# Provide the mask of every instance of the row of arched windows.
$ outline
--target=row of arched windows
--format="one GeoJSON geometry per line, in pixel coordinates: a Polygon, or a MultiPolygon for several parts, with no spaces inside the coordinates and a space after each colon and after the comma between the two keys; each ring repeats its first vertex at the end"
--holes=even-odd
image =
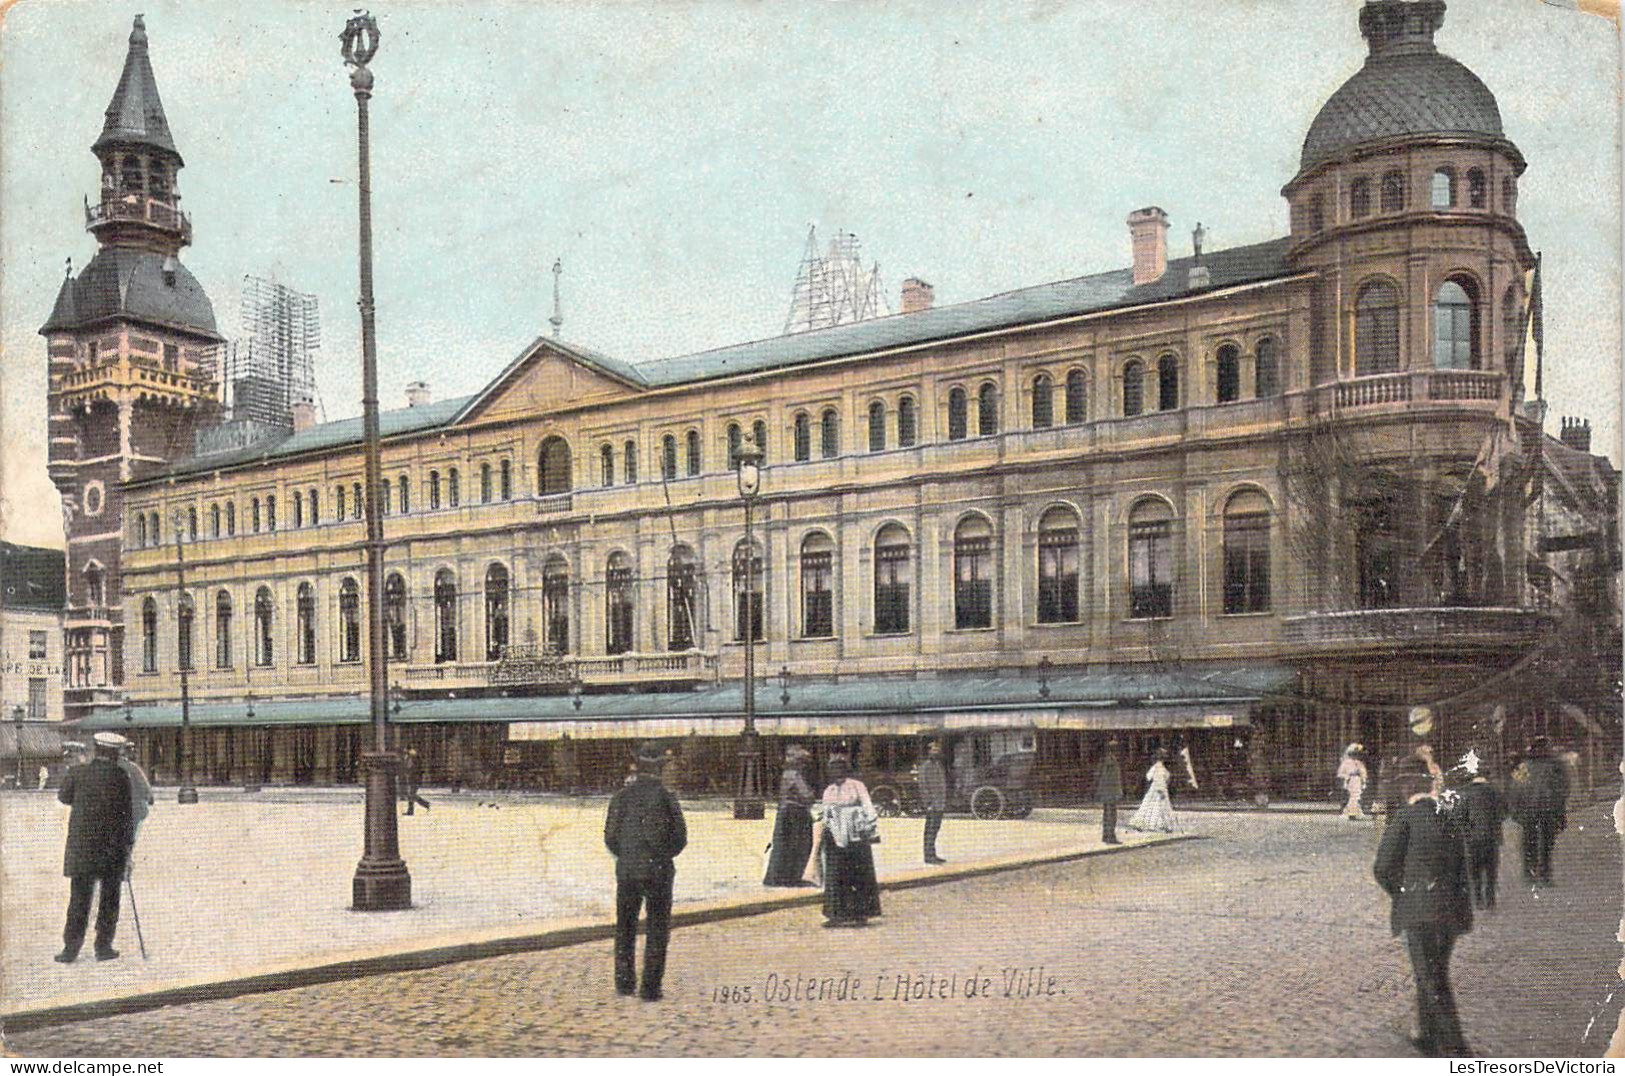
{"type": "MultiPolygon", "coordinates": [[[[1379,176],[1359,175],[1348,183],[1347,207],[1349,220],[1356,221],[1367,219],[1375,213],[1395,213],[1407,210],[1410,200],[1409,184],[1405,171],[1391,168],[1379,176]]],[[[1488,175],[1483,168],[1474,167],[1459,175],[1454,167],[1446,165],[1436,169],[1432,175],[1427,193],[1429,206],[1434,209],[1468,208],[1481,210],[1490,209],[1490,191],[1488,175]]],[[[1502,177],[1500,196],[1502,213],[1516,215],[1516,180],[1510,175],[1502,177]]],[[[1310,231],[1317,232],[1324,230],[1325,218],[1320,196],[1316,195],[1307,201],[1310,231]]]]}
{"type": "MultiPolygon", "coordinates": [[[[1432,307],[1432,365],[1438,370],[1464,370],[1484,368],[1479,286],[1471,277],[1459,274],[1448,277],[1435,290],[1432,307]]],[[[1398,287],[1385,280],[1372,280],[1361,285],[1356,294],[1354,313],[1355,370],[1357,376],[1391,373],[1400,370],[1401,302],[1398,287]]],[[[1514,368],[1524,335],[1524,310],[1516,287],[1510,284],[1502,296],[1502,321],[1506,367],[1514,368]]]]}

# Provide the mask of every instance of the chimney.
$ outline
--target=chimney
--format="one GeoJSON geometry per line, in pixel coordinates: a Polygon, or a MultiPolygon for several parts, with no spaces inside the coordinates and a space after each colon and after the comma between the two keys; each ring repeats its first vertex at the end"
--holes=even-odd
{"type": "Polygon", "coordinates": [[[316,425],[317,413],[315,403],[309,400],[297,400],[291,406],[290,411],[294,434],[299,433],[309,429],[316,425]]]}
{"type": "Polygon", "coordinates": [[[1168,217],[1161,208],[1153,206],[1132,212],[1127,220],[1131,235],[1133,259],[1133,283],[1137,286],[1154,282],[1164,275],[1167,265],[1167,249],[1168,217]]]}
{"type": "Polygon", "coordinates": [[[407,407],[412,408],[427,406],[432,402],[432,396],[429,385],[426,381],[413,381],[406,386],[406,393],[407,407]]]}
{"type": "Polygon", "coordinates": [[[1564,445],[1581,452],[1590,453],[1591,428],[1588,420],[1584,420],[1577,418],[1563,417],[1561,421],[1560,440],[1564,445]]]}
{"type": "Polygon", "coordinates": [[[901,300],[902,313],[908,314],[930,309],[934,301],[934,290],[932,285],[916,277],[912,277],[905,280],[902,285],[901,300]]]}

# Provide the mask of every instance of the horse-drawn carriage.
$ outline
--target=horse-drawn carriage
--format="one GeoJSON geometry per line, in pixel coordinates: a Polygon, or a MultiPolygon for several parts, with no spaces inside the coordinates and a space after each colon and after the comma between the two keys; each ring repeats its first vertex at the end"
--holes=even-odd
{"type": "MultiPolygon", "coordinates": [[[[978,819],[1023,818],[1031,813],[1035,801],[1032,786],[1036,755],[1036,730],[1028,729],[978,729],[945,733],[939,740],[943,748],[943,761],[947,774],[949,812],[968,812],[978,819]]],[[[916,764],[907,771],[877,772],[865,775],[874,805],[881,815],[922,815],[925,810],[916,764]]]]}

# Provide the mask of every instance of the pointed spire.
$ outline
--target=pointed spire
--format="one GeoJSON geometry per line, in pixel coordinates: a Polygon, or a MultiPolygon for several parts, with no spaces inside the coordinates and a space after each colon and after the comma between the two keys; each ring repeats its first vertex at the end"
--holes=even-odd
{"type": "Polygon", "coordinates": [[[142,15],[136,15],[129,39],[129,48],[121,76],[106,112],[106,121],[102,132],[92,149],[99,152],[104,146],[123,145],[138,145],[157,148],[180,157],[174,144],[158,91],[148,51],[148,42],[142,15]]]}

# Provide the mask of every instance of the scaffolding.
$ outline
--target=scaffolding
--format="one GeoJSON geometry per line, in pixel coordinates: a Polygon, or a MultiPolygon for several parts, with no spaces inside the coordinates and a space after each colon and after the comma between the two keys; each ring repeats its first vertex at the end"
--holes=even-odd
{"type": "Polygon", "coordinates": [[[809,229],[805,250],[793,289],[789,313],[783,330],[786,335],[826,328],[882,316],[890,311],[885,302],[878,262],[867,269],[862,265],[859,240],[854,233],[837,232],[824,252],[820,250],[814,224],[809,229]]]}
{"type": "Polygon", "coordinates": [[[294,406],[302,402],[319,406],[314,379],[314,353],[321,347],[317,297],[260,277],[244,275],[241,308],[242,338],[232,342],[227,357],[226,386],[233,419],[248,419],[271,426],[292,428],[294,406]]]}

